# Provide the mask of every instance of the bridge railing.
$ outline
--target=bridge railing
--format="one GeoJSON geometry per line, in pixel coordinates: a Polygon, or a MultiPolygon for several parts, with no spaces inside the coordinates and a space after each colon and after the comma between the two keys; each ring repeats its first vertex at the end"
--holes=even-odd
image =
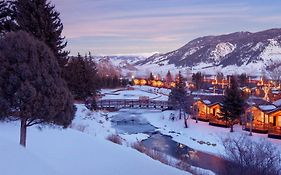
{"type": "Polygon", "coordinates": [[[121,99],[106,99],[102,100],[98,100],[97,103],[97,107],[101,109],[108,108],[113,108],[117,109],[124,108],[140,108],[159,109],[166,109],[170,107],[169,103],[168,101],[150,100],[139,100],[121,99]]]}

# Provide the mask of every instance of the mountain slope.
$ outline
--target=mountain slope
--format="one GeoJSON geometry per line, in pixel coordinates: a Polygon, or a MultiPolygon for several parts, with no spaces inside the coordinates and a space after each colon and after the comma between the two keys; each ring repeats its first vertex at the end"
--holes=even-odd
{"type": "Polygon", "coordinates": [[[274,60],[281,59],[281,29],[272,29],[254,33],[246,32],[238,32],[224,35],[214,36],[209,36],[201,37],[191,41],[184,46],[174,51],[164,54],[156,54],[144,60],[138,62],[135,64],[139,66],[148,65],[152,65],[152,64],[160,66],[173,65],[178,68],[188,67],[192,67],[198,70],[214,67],[224,69],[228,67],[242,67],[247,70],[248,67],[253,67],[257,68],[257,71],[261,71],[263,65],[266,65],[274,60]]]}

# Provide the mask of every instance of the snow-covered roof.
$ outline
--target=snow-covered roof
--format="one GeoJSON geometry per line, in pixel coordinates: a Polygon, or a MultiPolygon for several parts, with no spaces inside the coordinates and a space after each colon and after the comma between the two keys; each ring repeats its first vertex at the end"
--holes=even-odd
{"type": "Polygon", "coordinates": [[[193,100],[200,100],[200,97],[194,97],[193,100]]]}
{"type": "Polygon", "coordinates": [[[278,90],[272,90],[272,93],[275,94],[279,94],[281,92],[278,90]]]}
{"type": "Polygon", "coordinates": [[[281,99],[278,100],[273,102],[273,103],[275,106],[280,107],[281,105],[281,99]]]}
{"type": "Polygon", "coordinates": [[[207,104],[211,104],[211,101],[207,100],[203,100],[203,103],[207,104]]]}
{"type": "Polygon", "coordinates": [[[262,110],[267,111],[276,109],[276,106],[272,105],[259,105],[259,108],[262,110]]]}

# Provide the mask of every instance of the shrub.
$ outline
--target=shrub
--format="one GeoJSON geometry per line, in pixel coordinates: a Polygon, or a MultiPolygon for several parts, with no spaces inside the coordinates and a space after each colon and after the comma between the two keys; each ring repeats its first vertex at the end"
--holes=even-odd
{"type": "Polygon", "coordinates": [[[115,134],[111,134],[113,135],[109,135],[107,138],[107,140],[108,140],[112,142],[117,144],[122,145],[122,139],[119,135],[115,134]]]}
{"type": "Polygon", "coordinates": [[[137,143],[133,143],[131,147],[142,153],[146,153],[146,149],[144,145],[140,142],[135,142],[137,143]]]}
{"type": "Polygon", "coordinates": [[[222,139],[223,147],[224,145],[226,155],[225,158],[229,161],[226,165],[226,174],[233,175],[239,174],[240,175],[252,174],[259,175],[279,175],[281,172],[281,162],[280,151],[273,144],[269,142],[264,139],[260,139],[259,141],[253,141],[245,135],[240,136],[231,138],[229,137],[222,139]]]}
{"type": "Polygon", "coordinates": [[[167,165],[171,165],[171,162],[165,154],[160,152],[156,150],[146,148],[141,142],[137,142],[133,144],[132,147],[133,148],[139,151],[140,152],[145,154],[155,160],[157,160],[167,165]]]}

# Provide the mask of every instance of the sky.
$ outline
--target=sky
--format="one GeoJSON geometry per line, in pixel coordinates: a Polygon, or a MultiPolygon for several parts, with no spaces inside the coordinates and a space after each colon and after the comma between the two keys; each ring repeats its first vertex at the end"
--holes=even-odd
{"type": "Polygon", "coordinates": [[[147,56],[156,52],[165,53],[179,48],[195,38],[208,35],[218,35],[241,31],[246,31],[255,32],[272,28],[281,28],[281,0],[172,0],[50,0],[56,6],[56,10],[60,12],[60,16],[64,26],[63,34],[66,38],[68,42],[67,50],[74,56],[79,52],[82,54],[90,51],[93,55],[135,55],[141,54],[147,56]]]}

